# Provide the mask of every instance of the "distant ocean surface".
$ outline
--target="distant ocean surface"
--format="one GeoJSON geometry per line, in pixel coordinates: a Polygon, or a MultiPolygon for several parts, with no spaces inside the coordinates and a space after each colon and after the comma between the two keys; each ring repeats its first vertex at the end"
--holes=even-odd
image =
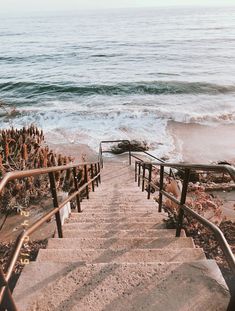
{"type": "Polygon", "coordinates": [[[32,123],[36,124],[55,137],[58,142],[84,143],[95,149],[101,139],[135,139],[147,141],[158,156],[172,152],[173,142],[167,130],[169,122],[176,121],[182,123],[199,123],[214,127],[220,124],[235,124],[235,8],[223,8],[181,8],[127,9],[65,13],[43,13],[12,16],[2,16],[0,22],[0,101],[6,103],[8,111],[15,106],[17,113],[10,119],[2,108],[0,115],[0,127],[7,127],[12,124],[18,127],[32,123]]]}

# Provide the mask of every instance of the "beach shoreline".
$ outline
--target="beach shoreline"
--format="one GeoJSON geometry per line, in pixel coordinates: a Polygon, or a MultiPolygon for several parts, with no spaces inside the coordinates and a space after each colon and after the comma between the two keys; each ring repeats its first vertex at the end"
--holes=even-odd
{"type": "Polygon", "coordinates": [[[220,124],[216,126],[210,126],[198,124],[186,123],[181,123],[173,121],[168,122],[167,130],[169,134],[173,139],[174,149],[171,155],[179,155],[182,157],[182,161],[186,162],[197,163],[209,163],[223,161],[227,161],[235,164],[235,142],[231,134],[235,132],[235,124],[220,124]]]}
{"type": "MultiPolygon", "coordinates": [[[[151,143],[146,142],[149,147],[149,152],[158,157],[162,157],[174,162],[206,163],[204,164],[217,163],[220,161],[226,161],[230,163],[235,163],[235,142],[231,134],[235,132],[235,124],[227,124],[207,125],[195,123],[184,123],[173,121],[168,121],[166,128],[166,138],[167,140],[164,145],[164,138],[159,145],[160,148],[156,147],[152,148],[151,143]]],[[[84,160],[89,161],[93,161],[97,159],[98,155],[98,146],[102,138],[95,145],[87,143],[87,139],[84,141],[81,134],[77,131],[76,135],[71,131],[71,139],[68,139],[69,135],[69,131],[65,130],[65,136],[62,135],[63,129],[61,129],[61,133],[59,135],[55,132],[45,132],[45,142],[55,153],[73,157],[77,163],[84,160]],[[72,137],[78,137],[74,141],[72,137]]],[[[116,139],[128,139],[125,137],[116,137],[116,139]]],[[[139,141],[141,144],[144,140],[140,137],[139,141]]],[[[158,145],[158,141],[156,139],[156,146],[158,145]]],[[[132,140],[130,136],[129,140],[132,140]]]]}

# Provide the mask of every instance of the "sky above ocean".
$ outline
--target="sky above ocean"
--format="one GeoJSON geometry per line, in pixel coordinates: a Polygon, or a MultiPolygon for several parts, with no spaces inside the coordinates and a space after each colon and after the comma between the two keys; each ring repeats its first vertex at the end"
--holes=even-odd
{"type": "Polygon", "coordinates": [[[23,0],[20,1],[16,0],[11,0],[9,1],[0,1],[0,12],[3,11],[39,11],[37,10],[43,11],[70,10],[93,9],[116,8],[156,7],[173,6],[235,6],[234,0],[163,0],[165,1],[159,0],[98,0],[43,0],[39,1],[23,0]]]}

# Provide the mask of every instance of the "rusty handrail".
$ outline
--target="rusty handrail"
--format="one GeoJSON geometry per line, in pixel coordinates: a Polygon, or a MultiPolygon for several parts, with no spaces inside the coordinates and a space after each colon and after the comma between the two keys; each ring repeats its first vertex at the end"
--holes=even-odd
{"type": "Polygon", "coordinates": [[[207,171],[211,171],[224,172],[229,174],[231,178],[235,181],[235,168],[234,168],[230,165],[219,164],[215,165],[214,164],[210,165],[206,164],[194,164],[186,163],[182,164],[178,163],[173,163],[163,162],[165,163],[159,162],[144,162],[144,163],[161,166],[165,167],[176,168],[187,169],[194,170],[207,171]]]}
{"type": "MultiPolygon", "coordinates": [[[[146,180],[146,178],[142,179],[145,181],[151,186],[153,186],[159,190],[159,212],[161,212],[162,206],[162,197],[163,195],[175,203],[180,207],[178,223],[176,232],[176,236],[179,237],[183,225],[183,221],[184,213],[188,214],[194,218],[200,223],[211,230],[219,243],[220,246],[228,263],[231,270],[235,273],[235,257],[224,235],[220,229],[214,224],[193,210],[185,204],[190,173],[190,170],[211,171],[224,172],[229,174],[233,181],[235,181],[235,168],[229,165],[218,165],[196,164],[189,164],[169,163],[155,162],[157,163],[148,162],[136,161],[135,170],[135,180],[140,177],[140,168],[138,171],[138,166],[145,165],[151,166],[156,165],[160,166],[161,170],[160,175],[160,185],[159,187],[153,184],[152,180],[146,180]],[[163,181],[164,167],[176,168],[180,168],[185,170],[185,176],[183,182],[183,187],[180,200],[177,200],[175,197],[163,190],[163,181]]],[[[148,199],[150,196],[150,187],[148,187],[148,199]]]]}
{"type": "Polygon", "coordinates": [[[103,167],[103,153],[110,153],[113,151],[107,150],[108,151],[103,151],[102,146],[102,144],[113,143],[124,142],[128,143],[129,149],[128,151],[129,155],[129,165],[131,165],[131,144],[129,140],[125,139],[123,140],[104,140],[100,142],[99,149],[99,161],[102,167],[103,167]]]}
{"type": "MultiPolygon", "coordinates": [[[[101,164],[103,167],[103,153],[112,153],[112,151],[110,150],[103,151],[102,146],[102,144],[109,143],[113,143],[124,142],[128,143],[129,148],[128,153],[129,151],[129,165],[131,165],[131,159],[132,157],[141,161],[144,162],[142,159],[133,154],[131,148],[131,144],[130,140],[126,139],[122,139],[124,140],[104,140],[100,142],[99,149],[99,157],[98,157],[101,164]]],[[[133,151],[136,153],[143,153],[148,156],[154,159],[154,160],[158,160],[160,162],[165,163],[165,161],[157,157],[146,151],[133,151]]],[[[172,170],[171,173],[174,177],[174,174],[172,170]]]]}
{"type": "Polygon", "coordinates": [[[54,215],[56,216],[57,228],[59,237],[63,237],[62,230],[61,221],[59,212],[66,204],[76,197],[77,199],[78,211],[80,211],[80,204],[78,198],[82,191],[86,190],[87,196],[88,198],[88,187],[91,183],[93,192],[94,190],[94,183],[96,180],[97,187],[100,180],[100,163],[98,162],[87,163],[86,161],[81,163],[73,164],[62,166],[57,166],[53,167],[29,170],[21,171],[15,171],[7,173],[4,177],[0,183],[0,194],[8,182],[12,180],[48,174],[49,176],[52,195],[54,207],[53,209],[30,226],[27,230],[23,230],[17,238],[16,241],[12,256],[10,259],[5,275],[1,271],[0,280],[1,278],[0,291],[0,306],[5,298],[10,306],[8,309],[13,311],[17,310],[9,288],[9,282],[15,266],[17,260],[20,254],[21,249],[26,239],[34,232],[43,224],[47,221],[51,219],[54,215]],[[57,172],[70,170],[72,169],[74,173],[75,191],[66,199],[60,204],[58,204],[57,193],[54,173],[57,172]],[[80,168],[84,166],[85,172],[85,184],[78,188],[76,173],[76,168],[80,168]],[[92,178],[88,181],[87,170],[88,165],[90,165],[92,178]],[[95,168],[95,173],[93,169],[93,168],[95,168]]]}
{"type": "MultiPolygon", "coordinates": [[[[16,250],[19,248],[17,247],[21,248],[24,241],[26,237],[30,235],[34,232],[44,223],[57,213],[59,211],[68,203],[79,194],[84,190],[86,189],[87,185],[91,184],[95,179],[99,177],[100,173],[98,173],[95,177],[81,187],[78,191],[74,192],[56,208],[49,212],[38,220],[26,230],[25,230],[21,233],[19,237],[19,241],[17,244],[16,250]]],[[[18,256],[16,258],[14,254],[14,257],[11,262],[10,266],[8,268],[6,275],[6,280],[8,281],[14,268],[14,266],[17,260],[18,256]]]]}
{"type": "Polygon", "coordinates": [[[34,169],[21,171],[14,171],[6,173],[0,183],[0,194],[5,186],[8,182],[14,179],[18,179],[28,177],[32,177],[49,173],[57,172],[70,169],[79,167],[80,166],[95,164],[98,162],[90,163],[82,162],[80,163],[67,165],[61,166],[56,166],[45,168],[34,169]]]}

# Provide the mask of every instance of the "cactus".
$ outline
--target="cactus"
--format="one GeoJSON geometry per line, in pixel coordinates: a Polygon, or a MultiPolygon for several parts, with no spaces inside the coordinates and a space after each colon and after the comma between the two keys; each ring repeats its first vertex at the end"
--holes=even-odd
{"type": "MultiPolygon", "coordinates": [[[[33,125],[20,129],[15,129],[12,127],[6,130],[0,130],[0,181],[6,172],[17,170],[32,169],[61,165],[65,165],[74,161],[73,157],[67,157],[60,154],[56,154],[45,145],[43,131],[33,125]]],[[[42,196],[49,190],[48,175],[42,175],[35,178],[26,178],[22,180],[18,180],[8,183],[1,194],[0,210],[3,212],[9,211],[13,211],[21,205],[25,207],[26,202],[30,203],[31,198],[34,198],[42,196]]],[[[58,186],[62,188],[65,185],[70,185],[72,180],[71,173],[61,172],[57,172],[55,175],[58,186]]]]}

